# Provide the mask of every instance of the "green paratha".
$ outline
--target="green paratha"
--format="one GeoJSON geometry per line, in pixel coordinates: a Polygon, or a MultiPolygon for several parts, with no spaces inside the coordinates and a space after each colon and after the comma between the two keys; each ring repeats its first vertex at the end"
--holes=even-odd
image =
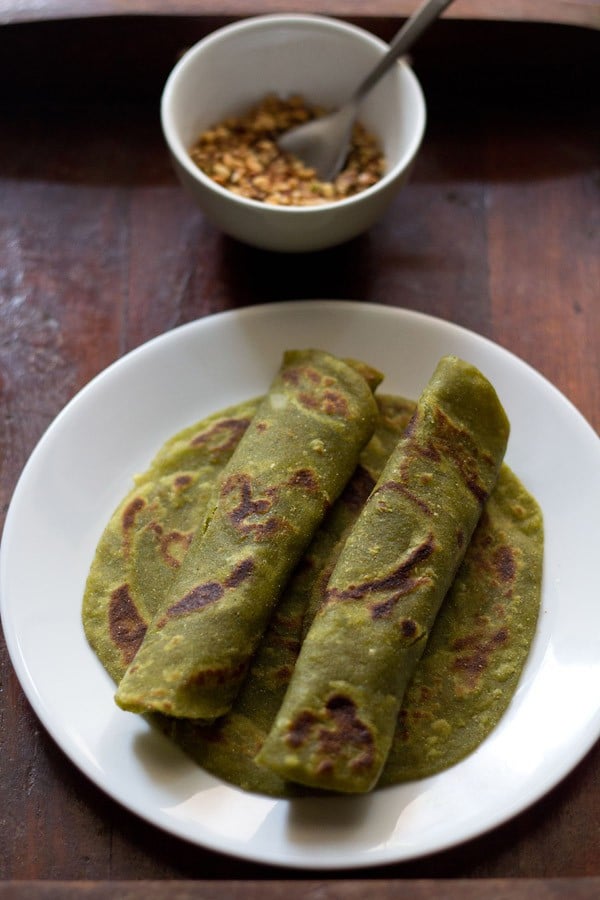
{"type": "Polygon", "coordinates": [[[340,494],[356,466],[359,454],[373,433],[378,413],[370,379],[377,383],[380,376],[362,364],[354,365],[319,350],[286,351],[280,370],[216,483],[203,519],[192,540],[175,579],[145,633],[142,644],[117,687],[116,700],[121,708],[134,712],[158,712],[176,717],[211,719],[227,713],[241,685],[283,586],[306,548],[325,513],[340,494]]]}
{"type": "Polygon", "coordinates": [[[87,580],[83,603],[83,622],[88,641],[114,680],[119,683],[140,646],[149,623],[155,615],[177,573],[191,541],[205,513],[217,476],[228,461],[256,411],[259,401],[250,401],[217,413],[183,430],[166,442],[146,471],[135,478],[135,486],[115,511],[100,538],[87,580]]]}
{"type": "Polygon", "coordinates": [[[325,600],[305,637],[289,687],[273,726],[256,759],[287,780],[322,789],[353,793],[369,791],[376,785],[389,754],[403,695],[426,645],[433,623],[467,548],[485,502],[496,482],[508,439],[509,423],[493,387],[476,368],[454,357],[443,357],[418,401],[412,421],[391,456],[344,545],[327,585],[325,600]]]}
{"type": "Polygon", "coordinates": [[[470,543],[466,556],[441,609],[423,655],[405,695],[390,753],[380,783],[385,785],[427,776],[456,763],[473,751],[500,720],[515,692],[535,632],[538,616],[543,557],[543,526],[541,512],[536,502],[508,467],[504,465],[470,543]]]}
{"type": "MultiPolygon", "coordinates": [[[[539,607],[543,537],[542,518],[536,502],[505,465],[501,473],[405,695],[388,760],[378,783],[379,787],[440,772],[474,750],[498,722],[516,688],[535,627],[539,607]]],[[[256,400],[215,414],[169,439],[110,520],[99,542],[86,587],[82,617],[89,642],[115,682],[119,682],[140,645],[148,625],[175,577],[208,503],[216,480],[260,403],[256,400]]],[[[362,453],[354,476],[330,511],[282,595],[231,711],[210,725],[155,714],[149,717],[207,771],[245,789],[279,797],[306,791],[254,762],[280,708],[302,642],[314,615],[323,602],[327,581],[347,536],[386,459],[409,421],[415,403],[398,398],[379,396],[378,429],[362,453]]]]}
{"type": "Polygon", "coordinates": [[[285,588],[273,614],[270,624],[254,658],[247,677],[229,713],[211,725],[202,727],[188,720],[162,719],[162,728],[206,770],[245,789],[272,795],[285,795],[295,792],[295,787],[255,762],[255,757],[260,749],[280,707],[298,656],[302,638],[315,611],[322,603],[328,576],[359,513],[399,438],[406,428],[414,409],[414,404],[402,398],[382,396],[378,398],[379,417],[375,433],[361,454],[355,471],[338,500],[329,512],[285,588]]]}

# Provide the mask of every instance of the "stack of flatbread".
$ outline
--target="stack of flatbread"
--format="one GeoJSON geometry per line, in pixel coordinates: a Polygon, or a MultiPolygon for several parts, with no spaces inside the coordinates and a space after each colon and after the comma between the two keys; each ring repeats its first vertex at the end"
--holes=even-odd
{"type": "Polygon", "coordinates": [[[442,771],[474,750],[499,721],[516,689],[535,630],[540,603],[543,544],[542,516],[535,501],[503,461],[510,428],[494,388],[476,368],[454,357],[442,358],[418,402],[376,393],[382,376],[365,364],[310,350],[288,352],[266,396],[220,412],[170,438],[115,512],[100,539],[83,599],[83,623],[90,644],[117,685],[116,701],[123,709],[147,715],[206,770],[244,789],[281,797],[311,791],[361,792],[442,771]]]}

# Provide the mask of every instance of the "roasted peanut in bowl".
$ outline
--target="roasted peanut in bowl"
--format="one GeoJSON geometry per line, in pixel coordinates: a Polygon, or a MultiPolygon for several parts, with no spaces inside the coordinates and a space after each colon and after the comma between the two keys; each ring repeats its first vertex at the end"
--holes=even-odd
{"type": "Polygon", "coordinates": [[[386,50],[388,45],[367,31],[336,19],[317,15],[279,14],[253,17],[230,24],[205,37],[182,56],[168,78],[161,100],[161,123],[178,179],[212,223],[234,238],[263,249],[291,252],[318,250],[344,242],[368,229],[382,216],[400,187],[407,181],[423,137],[426,118],[425,102],[418,80],[405,60],[398,62],[361,104],[348,159],[332,183],[322,182],[302,160],[281,152],[276,140],[289,127],[337,108],[386,50]]]}

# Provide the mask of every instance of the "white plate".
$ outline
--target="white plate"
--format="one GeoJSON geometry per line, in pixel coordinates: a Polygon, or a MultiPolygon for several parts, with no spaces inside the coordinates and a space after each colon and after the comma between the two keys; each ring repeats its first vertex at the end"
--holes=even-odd
{"type": "Polygon", "coordinates": [[[413,312],[351,302],[325,301],[272,304],[207,317],[156,338],[109,367],[70,402],[44,435],[25,468],[13,496],[2,543],[0,582],[3,624],[11,658],[26,695],[47,730],[75,764],[118,802],[161,828],[203,846],[256,861],[312,869],[351,868],[410,859],[457,844],[504,822],[548,791],[581,759],[600,734],[600,678],[597,523],[600,506],[600,440],[572,405],[539,374],[500,347],[457,326],[413,312]],[[130,485],[131,474],[143,469],[165,438],[203,415],[266,389],[285,349],[310,345],[365,359],[388,374],[383,389],[417,398],[441,355],[453,352],[480,367],[494,383],[513,425],[507,460],[541,504],[545,516],[546,548],[542,611],[534,645],[513,704],[498,727],[474,754],[441,775],[358,798],[277,801],[236,790],[207,775],[137,716],[120,711],[113,702],[113,685],[86,643],[79,616],[82,592],[96,543],[111,512],[130,485]]]}

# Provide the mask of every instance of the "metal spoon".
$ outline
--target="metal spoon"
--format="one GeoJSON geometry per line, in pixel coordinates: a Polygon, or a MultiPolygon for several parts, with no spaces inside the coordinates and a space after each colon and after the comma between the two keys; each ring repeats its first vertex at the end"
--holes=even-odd
{"type": "Polygon", "coordinates": [[[392,41],[387,52],[354,92],[349,100],[337,111],[291,129],[278,138],[278,147],[298,157],[307,165],[315,169],[320,180],[331,181],[339,173],[347,157],[352,129],[360,102],[402,54],[406,53],[413,44],[450,4],[453,0],[427,0],[409,17],[392,41]]]}

